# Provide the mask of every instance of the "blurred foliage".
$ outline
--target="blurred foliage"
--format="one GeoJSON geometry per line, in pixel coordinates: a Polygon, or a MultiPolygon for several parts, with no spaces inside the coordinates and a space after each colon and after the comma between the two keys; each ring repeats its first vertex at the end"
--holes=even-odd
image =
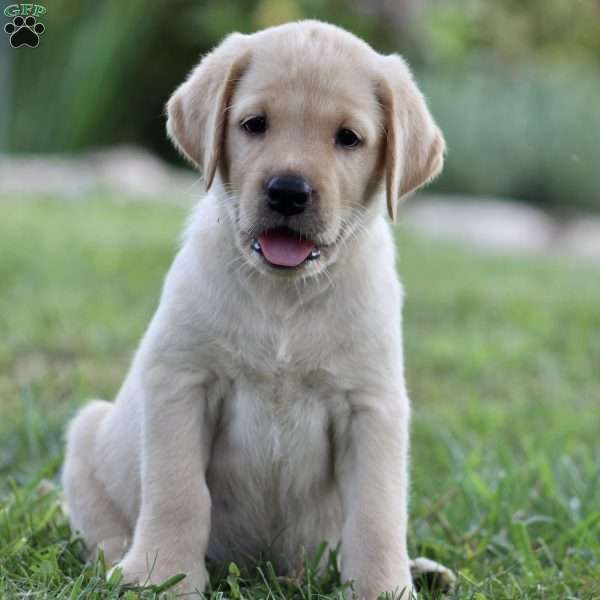
{"type": "Polygon", "coordinates": [[[597,66],[600,59],[600,2],[596,0],[460,0],[451,1],[436,0],[425,3],[426,9],[422,23],[427,39],[427,55],[430,61],[445,65],[470,63],[476,53],[493,57],[497,63],[509,65],[525,61],[544,61],[556,63],[595,62],[597,66]]]}
{"type": "Polygon", "coordinates": [[[345,0],[237,0],[233,1],[147,0],[108,1],[82,0],[54,0],[43,20],[47,29],[37,49],[21,48],[5,53],[12,69],[12,89],[8,103],[14,118],[9,119],[6,146],[13,152],[77,151],[87,147],[123,142],[141,143],[163,155],[174,158],[164,134],[163,107],[170,94],[201,56],[232,31],[251,32],[269,25],[309,16],[338,23],[368,39],[388,39],[387,46],[391,46],[389,28],[380,25],[376,18],[349,11],[345,0]]]}
{"type": "Polygon", "coordinates": [[[440,69],[423,73],[419,81],[429,99],[432,111],[441,125],[448,143],[448,153],[444,171],[435,184],[436,189],[444,192],[476,194],[482,196],[500,196],[524,199],[554,211],[563,216],[575,210],[600,210],[600,174],[598,158],[600,149],[600,101],[600,78],[590,69],[568,67],[534,68],[530,65],[511,70],[465,71],[449,73],[440,69]]]}
{"type": "Polygon", "coordinates": [[[8,70],[7,84],[0,87],[0,110],[10,116],[0,128],[0,146],[14,152],[73,152],[91,147],[125,142],[142,144],[171,160],[178,160],[165,138],[163,108],[170,93],[202,55],[231,31],[247,32],[294,19],[313,17],[337,23],[371,42],[380,52],[401,51],[409,58],[431,102],[435,115],[447,136],[449,151],[446,173],[435,186],[447,192],[513,196],[552,208],[600,210],[600,170],[596,168],[600,131],[600,0],[414,0],[415,10],[400,11],[412,2],[405,0],[394,5],[378,0],[146,0],[115,1],[53,0],[42,20],[47,28],[38,48],[0,48],[0,75],[8,70]],[[399,17],[413,15],[410,23],[389,15],[396,9],[399,17]]]}
{"type": "Polygon", "coordinates": [[[579,209],[600,211],[600,171],[597,166],[600,142],[600,0],[458,0],[453,2],[437,1],[427,3],[421,22],[425,42],[421,46],[421,82],[430,101],[431,107],[447,138],[449,151],[444,173],[436,184],[437,189],[448,192],[515,197],[564,213],[579,209]]]}

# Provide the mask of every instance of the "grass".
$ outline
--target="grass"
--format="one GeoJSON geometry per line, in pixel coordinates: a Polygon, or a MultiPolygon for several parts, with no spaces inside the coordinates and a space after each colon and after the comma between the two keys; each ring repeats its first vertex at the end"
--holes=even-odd
{"type": "MultiPolygon", "coordinates": [[[[443,562],[459,572],[459,586],[453,598],[472,599],[600,599],[600,266],[555,258],[499,257],[423,240],[400,230],[400,267],[407,291],[405,322],[408,379],[414,407],[410,552],[443,562]]],[[[38,481],[56,476],[60,467],[63,424],[76,407],[90,397],[113,397],[127,369],[129,359],[156,305],[161,281],[173,255],[184,214],[174,207],[95,200],[70,204],[49,199],[32,203],[3,199],[0,234],[0,598],[157,598],[161,590],[124,588],[117,577],[106,583],[103,561],[86,565],[81,559],[81,543],[68,528],[55,493],[39,494],[38,481]]],[[[266,563],[250,573],[216,566],[212,571],[213,598],[288,598],[341,597],[339,577],[333,560],[324,574],[310,571],[299,581],[277,577],[266,563]]]]}

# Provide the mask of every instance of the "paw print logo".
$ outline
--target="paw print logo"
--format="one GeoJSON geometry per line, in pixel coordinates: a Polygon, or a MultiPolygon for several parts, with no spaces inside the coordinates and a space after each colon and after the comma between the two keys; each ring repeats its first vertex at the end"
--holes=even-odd
{"type": "Polygon", "coordinates": [[[33,48],[37,47],[39,43],[39,36],[43,34],[45,30],[44,24],[38,22],[34,16],[29,16],[24,20],[22,16],[16,16],[11,23],[7,23],[4,28],[5,32],[10,35],[10,43],[12,47],[16,48],[24,45],[33,48]]]}

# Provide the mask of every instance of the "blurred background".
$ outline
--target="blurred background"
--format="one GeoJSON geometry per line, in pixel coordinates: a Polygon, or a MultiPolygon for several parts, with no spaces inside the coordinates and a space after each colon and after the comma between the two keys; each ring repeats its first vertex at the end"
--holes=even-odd
{"type": "Polygon", "coordinates": [[[543,208],[562,220],[584,212],[600,212],[600,0],[307,0],[149,1],[47,0],[47,13],[39,19],[47,26],[38,48],[11,48],[8,43],[0,43],[0,150],[5,153],[76,153],[126,143],[142,147],[172,163],[182,164],[165,136],[163,110],[166,99],[198,59],[230,31],[248,32],[285,21],[313,17],[336,23],[361,36],[382,52],[401,52],[408,58],[449,143],[448,161],[442,177],[430,189],[436,192],[516,199],[543,208]]]}

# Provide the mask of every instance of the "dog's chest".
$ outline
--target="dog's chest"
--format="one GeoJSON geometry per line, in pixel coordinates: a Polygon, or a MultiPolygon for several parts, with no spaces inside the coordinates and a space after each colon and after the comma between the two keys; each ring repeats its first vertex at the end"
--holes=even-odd
{"type": "Polygon", "coordinates": [[[282,373],[263,377],[242,371],[232,384],[229,393],[222,400],[220,422],[214,443],[208,473],[208,483],[213,504],[214,537],[211,545],[216,556],[222,551],[230,554],[236,550],[251,555],[272,551],[274,543],[280,552],[288,554],[287,548],[297,548],[309,542],[319,542],[324,535],[323,520],[334,526],[336,507],[331,505],[336,493],[333,477],[334,445],[333,415],[343,411],[344,399],[342,392],[336,393],[319,375],[305,376],[282,373]],[[322,506],[314,506],[314,497],[322,498],[322,506]]]}
{"type": "Polygon", "coordinates": [[[282,372],[263,377],[255,376],[250,373],[241,373],[232,384],[228,394],[222,400],[220,425],[213,449],[212,463],[225,465],[230,477],[238,471],[243,480],[247,480],[248,471],[252,472],[255,481],[261,481],[264,488],[279,486],[288,491],[300,493],[329,475],[332,447],[332,411],[343,403],[343,395],[333,391],[323,382],[315,381],[319,376],[297,376],[282,372]]]}

